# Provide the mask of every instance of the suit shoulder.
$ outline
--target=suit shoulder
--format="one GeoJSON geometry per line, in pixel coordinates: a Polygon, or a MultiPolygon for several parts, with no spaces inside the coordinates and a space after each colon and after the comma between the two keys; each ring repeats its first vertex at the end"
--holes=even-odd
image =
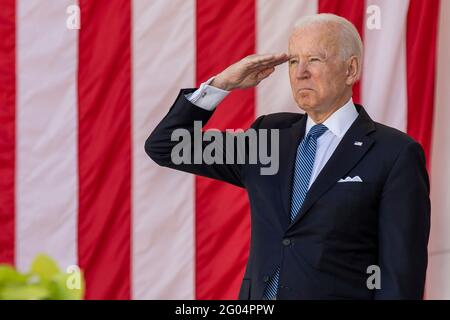
{"type": "Polygon", "coordinates": [[[386,142],[390,142],[398,146],[407,145],[415,143],[418,143],[412,137],[405,133],[395,128],[376,122],[375,122],[377,138],[378,138],[386,142]]]}
{"type": "Polygon", "coordinates": [[[284,112],[280,112],[278,113],[273,113],[261,116],[253,123],[252,127],[256,127],[260,129],[281,129],[288,128],[302,119],[305,115],[300,113],[284,112]]]}

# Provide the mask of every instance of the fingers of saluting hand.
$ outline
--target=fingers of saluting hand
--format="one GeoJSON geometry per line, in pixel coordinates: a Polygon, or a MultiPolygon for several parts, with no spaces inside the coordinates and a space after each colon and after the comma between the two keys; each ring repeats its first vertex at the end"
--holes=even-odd
{"type": "Polygon", "coordinates": [[[289,60],[289,55],[288,55],[284,53],[280,54],[274,54],[258,55],[250,56],[249,58],[248,67],[251,69],[260,69],[271,68],[286,62],[289,60]]]}
{"type": "Polygon", "coordinates": [[[267,68],[261,71],[256,74],[256,80],[259,82],[271,75],[275,70],[275,68],[273,67],[271,68],[267,68]]]}

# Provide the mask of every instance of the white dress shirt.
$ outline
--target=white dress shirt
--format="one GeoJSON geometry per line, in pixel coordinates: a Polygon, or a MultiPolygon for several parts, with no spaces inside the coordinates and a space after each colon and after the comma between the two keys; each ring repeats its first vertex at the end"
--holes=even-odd
{"type": "MultiPolygon", "coordinates": [[[[332,155],[345,134],[359,115],[351,97],[347,103],[336,111],[323,123],[328,129],[325,133],[318,138],[317,145],[316,154],[309,186],[310,187],[332,155]]],[[[196,91],[186,96],[189,101],[200,108],[210,111],[214,110],[230,92],[209,85],[214,78],[213,77],[199,87],[196,91]]],[[[307,119],[305,136],[316,123],[309,117],[307,119]]]]}
{"type": "MultiPolygon", "coordinates": [[[[317,139],[317,145],[316,154],[310,181],[309,186],[310,187],[332,155],[345,134],[358,116],[358,113],[351,97],[350,100],[343,106],[336,111],[326,120],[322,123],[329,129],[317,139]]],[[[309,117],[307,119],[305,136],[316,123],[309,117]]]]}
{"type": "Polygon", "coordinates": [[[201,84],[200,88],[194,92],[186,95],[187,99],[192,103],[197,106],[203,109],[210,111],[214,110],[218,104],[220,104],[230,92],[231,91],[226,91],[209,85],[215,77],[211,77],[207,82],[201,84]]]}

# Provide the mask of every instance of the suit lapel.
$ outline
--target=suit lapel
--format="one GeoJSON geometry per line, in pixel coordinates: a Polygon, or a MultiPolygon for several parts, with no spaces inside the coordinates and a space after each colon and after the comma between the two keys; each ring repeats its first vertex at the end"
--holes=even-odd
{"type": "MultiPolygon", "coordinates": [[[[335,151],[322,170],[312,185],[307,194],[299,213],[294,221],[290,224],[289,229],[304,217],[304,216],[317,200],[341,178],[344,176],[359,162],[374,143],[373,139],[366,135],[376,129],[374,123],[362,107],[357,105],[359,115],[342,139],[335,151]],[[355,142],[362,142],[362,145],[355,145],[355,142]]],[[[290,183],[292,186],[292,173],[290,173],[290,183]]],[[[290,197],[291,193],[289,188],[288,198],[290,202],[290,197]]],[[[291,166],[293,171],[293,163],[291,166]]],[[[291,161],[296,162],[295,159],[291,161]]]]}

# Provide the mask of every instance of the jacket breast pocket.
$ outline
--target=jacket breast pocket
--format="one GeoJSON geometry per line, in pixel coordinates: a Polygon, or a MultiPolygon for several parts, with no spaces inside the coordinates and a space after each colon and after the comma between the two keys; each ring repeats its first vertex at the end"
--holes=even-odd
{"type": "Polygon", "coordinates": [[[343,207],[372,206],[376,203],[377,195],[376,191],[375,184],[368,182],[341,182],[335,184],[333,188],[328,192],[333,199],[334,203],[343,207]]]}
{"type": "Polygon", "coordinates": [[[368,182],[344,182],[338,183],[329,191],[327,196],[323,203],[326,203],[328,209],[326,214],[334,226],[334,231],[355,232],[363,230],[361,229],[371,228],[376,225],[377,217],[376,213],[378,208],[378,196],[375,184],[368,182]]]}

